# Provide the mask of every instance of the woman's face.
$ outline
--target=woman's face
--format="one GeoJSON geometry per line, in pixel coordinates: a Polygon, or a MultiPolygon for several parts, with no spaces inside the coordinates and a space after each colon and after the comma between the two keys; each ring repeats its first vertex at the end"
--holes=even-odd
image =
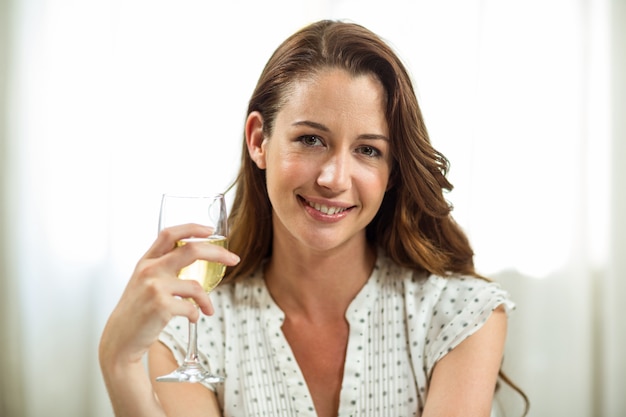
{"type": "Polygon", "coordinates": [[[344,70],[328,69],[307,80],[296,82],[287,92],[286,103],[276,116],[272,135],[263,139],[261,145],[250,153],[259,167],[266,170],[268,193],[273,209],[274,239],[281,239],[289,245],[300,245],[311,250],[326,251],[353,245],[360,247],[366,243],[365,229],[378,211],[388,184],[391,166],[391,153],[388,127],[385,117],[384,89],[379,81],[372,75],[352,76],[344,70]]]}

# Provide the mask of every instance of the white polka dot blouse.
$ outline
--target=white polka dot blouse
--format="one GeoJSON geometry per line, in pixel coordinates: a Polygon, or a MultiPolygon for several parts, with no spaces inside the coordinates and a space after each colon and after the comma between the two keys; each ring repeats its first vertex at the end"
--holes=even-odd
{"type": "MultiPolygon", "coordinates": [[[[425,277],[394,263],[379,250],[375,267],[366,284],[351,303],[346,315],[350,328],[338,416],[420,416],[428,393],[429,378],[436,362],[482,326],[495,308],[503,304],[507,313],[515,307],[508,294],[496,284],[471,277],[446,278],[435,276],[425,277]]],[[[300,369],[281,330],[284,315],[268,293],[260,270],[248,278],[221,285],[211,295],[216,314],[202,318],[198,324],[198,340],[201,359],[208,368],[225,376],[225,383],[206,386],[216,393],[224,416],[287,416],[316,417],[312,400],[300,369]]],[[[179,363],[183,360],[188,336],[186,318],[175,317],[160,335],[160,340],[171,349],[179,363]]]]}

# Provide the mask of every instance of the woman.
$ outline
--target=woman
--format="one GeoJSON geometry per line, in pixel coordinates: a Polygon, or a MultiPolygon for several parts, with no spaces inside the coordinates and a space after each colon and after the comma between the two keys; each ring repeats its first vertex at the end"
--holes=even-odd
{"type": "Polygon", "coordinates": [[[301,30],[281,44],[266,65],[249,104],[241,166],[231,216],[230,251],[210,245],[174,247],[177,240],[207,231],[194,224],[164,230],[140,261],[103,333],[100,349],[101,368],[117,416],[220,416],[266,415],[337,416],[489,416],[506,338],[506,312],[513,307],[506,293],[474,272],[472,251],[464,233],[453,220],[442,191],[453,188],[445,177],[449,162],[431,146],[410,79],[400,60],[380,38],[359,25],[323,20],[301,30]],[[206,365],[226,376],[224,384],[172,384],[155,382],[155,377],[171,371],[183,357],[186,334],[184,320],[199,320],[195,307],[177,296],[194,298],[205,315],[199,322],[200,349],[206,365]],[[195,282],[176,280],[176,271],[198,258],[225,263],[230,267],[223,284],[208,297],[195,282]],[[149,351],[149,374],[143,369],[142,356],[149,351]]]}

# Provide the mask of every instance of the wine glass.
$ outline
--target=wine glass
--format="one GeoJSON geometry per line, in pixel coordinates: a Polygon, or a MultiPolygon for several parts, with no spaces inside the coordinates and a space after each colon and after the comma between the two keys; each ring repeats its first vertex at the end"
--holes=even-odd
{"type": "MultiPolygon", "coordinates": [[[[225,199],[223,194],[218,194],[214,196],[198,196],[163,194],[161,204],[159,222],[159,231],[170,226],[188,223],[195,223],[208,226],[213,229],[211,236],[201,236],[182,239],[176,243],[177,247],[189,244],[212,244],[227,247],[228,227],[225,199]]],[[[182,365],[171,373],[166,375],[157,377],[156,380],[162,382],[207,382],[212,383],[223,382],[223,377],[213,374],[202,366],[198,358],[197,341],[197,324],[190,321],[187,353],[182,365]]],[[[203,260],[197,260],[179,271],[178,278],[183,279],[195,280],[201,284],[205,291],[209,292],[217,286],[224,275],[226,266],[220,263],[203,260]]]]}

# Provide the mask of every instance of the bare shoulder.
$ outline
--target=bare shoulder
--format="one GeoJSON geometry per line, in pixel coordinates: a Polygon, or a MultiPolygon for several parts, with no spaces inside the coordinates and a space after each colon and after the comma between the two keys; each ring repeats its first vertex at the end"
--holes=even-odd
{"type": "Polygon", "coordinates": [[[497,378],[503,355],[507,329],[507,317],[504,308],[500,306],[494,310],[483,326],[447,354],[436,364],[432,374],[423,417],[452,416],[489,416],[491,409],[497,378]]]}
{"type": "Polygon", "coordinates": [[[148,358],[148,362],[150,377],[153,382],[153,389],[168,417],[212,417],[221,416],[216,396],[214,392],[201,384],[156,382],[155,379],[158,375],[162,375],[170,372],[178,366],[174,357],[169,349],[160,342],[155,342],[149,350],[148,358]]]}

